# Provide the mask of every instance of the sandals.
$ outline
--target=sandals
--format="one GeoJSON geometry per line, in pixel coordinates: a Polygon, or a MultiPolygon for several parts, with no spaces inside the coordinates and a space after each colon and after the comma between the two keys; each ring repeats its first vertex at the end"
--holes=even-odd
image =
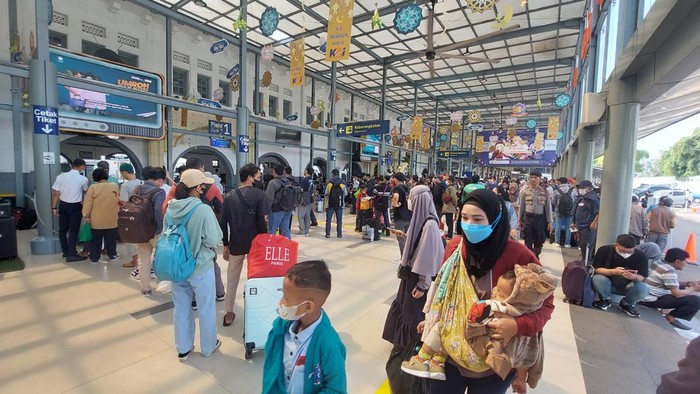
{"type": "Polygon", "coordinates": [[[131,262],[124,263],[122,266],[122,267],[127,268],[133,268],[138,266],[138,263],[133,261],[129,261],[131,262]]]}
{"type": "Polygon", "coordinates": [[[235,313],[233,313],[233,317],[229,323],[226,322],[226,318],[227,314],[224,315],[223,320],[223,326],[226,327],[231,326],[236,317],[235,313]]]}

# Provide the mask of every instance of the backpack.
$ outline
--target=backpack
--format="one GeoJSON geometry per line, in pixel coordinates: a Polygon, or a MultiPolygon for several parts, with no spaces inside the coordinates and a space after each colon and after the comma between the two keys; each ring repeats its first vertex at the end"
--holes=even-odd
{"type": "Polygon", "coordinates": [[[297,204],[298,199],[297,196],[297,190],[290,180],[286,182],[282,183],[282,181],[278,181],[283,185],[276,193],[282,194],[281,195],[278,202],[279,207],[284,211],[288,212],[293,211],[297,204]]]}
{"type": "Polygon", "coordinates": [[[292,186],[294,190],[295,195],[294,196],[294,204],[295,208],[303,205],[307,205],[311,203],[310,196],[305,197],[304,194],[309,194],[304,192],[302,187],[298,184],[294,178],[290,177],[289,176],[288,181],[292,186]]]}
{"type": "Polygon", "coordinates": [[[337,208],[343,206],[344,193],[342,187],[340,183],[335,183],[331,182],[331,188],[329,194],[328,206],[332,208],[337,208]]]}
{"type": "Polygon", "coordinates": [[[167,280],[175,282],[181,282],[189,278],[194,271],[196,264],[196,260],[191,251],[189,239],[186,229],[186,225],[193,214],[201,204],[197,204],[191,209],[179,223],[175,224],[169,211],[164,220],[167,225],[157,243],[153,261],[153,268],[159,280],[167,280]]]}
{"type": "Polygon", "coordinates": [[[557,203],[557,211],[558,215],[563,216],[570,216],[572,213],[574,205],[574,201],[571,195],[574,188],[570,188],[565,194],[561,189],[556,189],[560,196],[557,203]]]}
{"type": "Polygon", "coordinates": [[[156,224],[152,200],[153,196],[163,189],[157,188],[145,195],[141,195],[141,187],[139,187],[126,203],[123,204],[118,213],[118,228],[119,236],[122,242],[135,244],[148,242],[155,236],[156,224]]]}

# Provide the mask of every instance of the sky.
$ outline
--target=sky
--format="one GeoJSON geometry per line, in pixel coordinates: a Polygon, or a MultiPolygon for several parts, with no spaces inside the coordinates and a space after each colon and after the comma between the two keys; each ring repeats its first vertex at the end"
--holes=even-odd
{"type": "Polygon", "coordinates": [[[682,121],[660,130],[653,134],[637,141],[637,150],[644,150],[649,151],[651,159],[660,158],[663,151],[667,150],[683,137],[692,135],[694,129],[700,127],[700,114],[697,114],[682,121]]]}

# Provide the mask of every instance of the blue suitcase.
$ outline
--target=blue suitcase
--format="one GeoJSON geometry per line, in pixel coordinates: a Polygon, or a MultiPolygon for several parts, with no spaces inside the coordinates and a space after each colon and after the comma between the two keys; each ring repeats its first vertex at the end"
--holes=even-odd
{"type": "Polygon", "coordinates": [[[274,320],[278,317],[277,310],[282,295],[283,277],[271,277],[269,278],[258,278],[248,279],[245,286],[244,295],[244,329],[243,336],[245,348],[245,359],[247,360],[251,358],[253,351],[264,349],[266,341],[274,320]]]}

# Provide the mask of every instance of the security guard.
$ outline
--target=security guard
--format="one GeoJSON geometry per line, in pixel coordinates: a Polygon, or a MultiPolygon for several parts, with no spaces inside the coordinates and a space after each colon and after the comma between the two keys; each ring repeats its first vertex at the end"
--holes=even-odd
{"type": "Polygon", "coordinates": [[[548,189],[541,186],[540,183],[542,176],[541,172],[534,170],[530,174],[528,182],[526,186],[522,188],[520,196],[519,218],[520,228],[527,247],[539,258],[545,238],[545,228],[552,230],[552,217],[551,194],[548,189]]]}

